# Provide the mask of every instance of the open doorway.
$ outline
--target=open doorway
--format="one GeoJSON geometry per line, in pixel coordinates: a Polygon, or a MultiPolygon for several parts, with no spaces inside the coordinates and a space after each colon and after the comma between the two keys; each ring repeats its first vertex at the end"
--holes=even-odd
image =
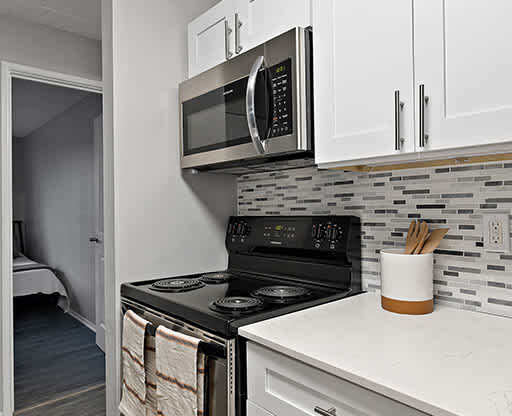
{"type": "Polygon", "coordinates": [[[100,415],[105,413],[105,339],[103,255],[103,220],[102,99],[100,93],[14,77],[12,81],[12,157],[13,266],[12,277],[14,343],[14,413],[30,416],[44,414],[63,414],[100,415]]]}

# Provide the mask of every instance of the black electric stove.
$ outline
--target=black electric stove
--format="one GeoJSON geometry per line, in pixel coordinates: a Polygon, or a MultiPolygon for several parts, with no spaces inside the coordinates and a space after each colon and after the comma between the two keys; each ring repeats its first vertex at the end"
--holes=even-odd
{"type": "MultiPolygon", "coordinates": [[[[121,288],[123,310],[131,309],[151,322],[151,332],[158,325],[165,325],[174,330],[199,338],[202,351],[206,355],[210,382],[215,384],[215,388],[209,389],[207,413],[211,416],[245,416],[247,394],[245,353],[246,342],[237,335],[239,327],[343,298],[361,292],[360,265],[360,223],[358,218],[347,216],[305,216],[301,217],[231,217],[227,228],[226,245],[228,253],[228,270],[125,284],[121,288]]],[[[191,258],[201,254],[190,251],[191,258]]]]}
{"type": "Polygon", "coordinates": [[[226,237],[226,245],[229,256],[228,270],[148,281],[123,284],[121,289],[122,297],[139,303],[224,337],[236,336],[238,327],[342,298],[361,291],[360,270],[360,224],[358,218],[349,216],[305,216],[301,217],[232,217],[229,222],[226,237]]]}

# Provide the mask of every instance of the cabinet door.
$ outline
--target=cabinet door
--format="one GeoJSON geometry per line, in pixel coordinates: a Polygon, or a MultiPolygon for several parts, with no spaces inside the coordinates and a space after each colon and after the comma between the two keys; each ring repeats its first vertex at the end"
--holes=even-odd
{"type": "Polygon", "coordinates": [[[415,0],[415,54],[416,88],[423,84],[428,103],[425,107],[425,131],[428,136],[424,150],[444,149],[512,141],[512,24],[512,2],[508,0],[415,0]]]}
{"type": "Polygon", "coordinates": [[[247,416],[273,416],[273,415],[255,404],[248,400],[247,403],[247,416]]]}
{"type": "Polygon", "coordinates": [[[247,416],[270,416],[258,409],[264,409],[272,415],[287,416],[308,416],[322,414],[322,409],[326,411],[332,409],[331,413],[341,416],[428,416],[424,413],[342,379],[251,342],[247,344],[247,385],[248,409],[253,402],[257,407],[247,416]]]}
{"type": "Polygon", "coordinates": [[[240,24],[238,29],[240,34],[239,49],[235,48],[237,52],[242,53],[295,27],[307,27],[311,25],[311,0],[236,0],[236,12],[238,15],[240,24]]]}
{"type": "Polygon", "coordinates": [[[224,0],[219,3],[194,20],[188,26],[189,69],[189,77],[192,77],[221,63],[233,55],[233,33],[232,33],[234,17],[233,8],[233,0],[224,0]]]}
{"type": "Polygon", "coordinates": [[[413,11],[412,0],[396,0],[392,1],[368,0],[363,2],[355,0],[340,1],[332,0],[313,1],[315,112],[315,131],[316,161],[321,164],[392,155],[414,151],[413,48],[413,11]],[[403,108],[395,104],[395,91],[399,91],[399,101],[404,102],[403,108]],[[395,130],[399,130],[399,135],[395,136],[395,130]]]}

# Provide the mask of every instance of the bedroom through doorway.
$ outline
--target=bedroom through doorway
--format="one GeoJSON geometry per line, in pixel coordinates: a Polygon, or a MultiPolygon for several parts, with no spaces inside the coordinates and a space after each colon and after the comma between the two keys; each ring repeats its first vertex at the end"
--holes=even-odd
{"type": "Polygon", "coordinates": [[[103,166],[102,97],[100,93],[21,78],[12,78],[12,156],[13,268],[12,272],[14,347],[14,402],[15,414],[30,416],[45,414],[60,415],[70,414],[79,407],[83,416],[105,414],[105,344],[103,216],[103,166]]]}

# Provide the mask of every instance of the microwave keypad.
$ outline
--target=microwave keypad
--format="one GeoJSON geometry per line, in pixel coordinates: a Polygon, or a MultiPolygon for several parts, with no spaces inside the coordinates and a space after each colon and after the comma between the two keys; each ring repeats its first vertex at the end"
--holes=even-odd
{"type": "Polygon", "coordinates": [[[270,68],[272,80],[272,88],[273,110],[272,125],[270,131],[270,138],[292,134],[293,130],[292,107],[292,84],[291,63],[291,59],[287,60],[270,68]]]}

